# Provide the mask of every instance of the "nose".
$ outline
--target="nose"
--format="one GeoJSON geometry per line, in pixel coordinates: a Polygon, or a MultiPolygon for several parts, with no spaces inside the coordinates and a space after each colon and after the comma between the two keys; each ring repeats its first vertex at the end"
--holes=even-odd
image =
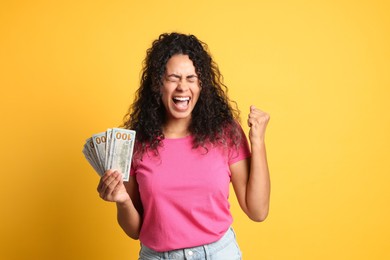
{"type": "Polygon", "coordinates": [[[188,90],[189,88],[188,84],[185,79],[181,79],[178,84],[177,86],[177,90],[180,91],[184,92],[188,90]]]}

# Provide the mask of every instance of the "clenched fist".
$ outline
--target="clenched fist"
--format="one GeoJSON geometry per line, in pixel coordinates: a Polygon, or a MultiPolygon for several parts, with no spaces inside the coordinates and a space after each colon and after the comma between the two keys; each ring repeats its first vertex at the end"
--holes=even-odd
{"type": "Polygon", "coordinates": [[[256,108],[254,105],[250,106],[250,112],[248,116],[248,125],[250,128],[249,134],[249,138],[252,144],[260,142],[264,142],[266,128],[270,118],[269,114],[256,108]]]}

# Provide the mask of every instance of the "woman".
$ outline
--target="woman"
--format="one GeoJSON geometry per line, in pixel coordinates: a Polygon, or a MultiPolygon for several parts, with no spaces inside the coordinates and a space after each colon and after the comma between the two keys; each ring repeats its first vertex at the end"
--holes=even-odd
{"type": "Polygon", "coordinates": [[[107,171],[100,181],[98,188],[99,196],[107,201],[116,202],[118,222],[129,237],[141,240],[140,259],[241,259],[241,254],[231,227],[232,221],[228,199],[231,181],[241,209],[254,221],[263,221],[268,215],[270,191],[270,183],[264,139],[269,115],[251,105],[248,118],[250,147],[238,122],[238,111],[232,107],[226,93],[220,72],[207,50],[207,45],[192,35],[173,33],[160,35],[147,52],[142,73],[141,84],[134,102],[125,118],[123,127],[135,130],[137,134],[132,166],[129,182],[124,183],[119,172],[112,170],[107,171]]]}

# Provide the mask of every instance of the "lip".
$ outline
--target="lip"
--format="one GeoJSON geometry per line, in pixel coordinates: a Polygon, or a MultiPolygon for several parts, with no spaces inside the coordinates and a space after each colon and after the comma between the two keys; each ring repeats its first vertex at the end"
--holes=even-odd
{"type": "Polygon", "coordinates": [[[175,96],[173,97],[172,98],[172,104],[175,110],[180,112],[184,112],[188,110],[190,106],[191,98],[192,97],[186,96],[175,96]]]}

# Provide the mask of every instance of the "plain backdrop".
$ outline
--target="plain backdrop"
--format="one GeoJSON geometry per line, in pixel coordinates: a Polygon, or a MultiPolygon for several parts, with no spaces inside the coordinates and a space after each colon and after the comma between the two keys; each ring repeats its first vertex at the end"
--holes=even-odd
{"type": "Polygon", "coordinates": [[[81,153],[84,142],[91,135],[121,124],[123,117],[132,101],[139,82],[141,66],[147,49],[161,33],[175,31],[194,34],[207,43],[224,76],[230,98],[236,101],[240,110],[244,130],[248,131],[246,119],[251,103],[271,114],[266,141],[272,181],[271,209],[268,219],[262,223],[253,223],[240,210],[232,189],[230,198],[236,232],[245,260],[314,259],[390,259],[389,241],[390,231],[389,189],[390,159],[390,76],[390,7],[388,1],[373,0],[351,1],[346,0],[314,1],[217,0],[213,1],[107,1],[93,0],[27,1],[1,1],[0,7],[1,167],[0,201],[0,259],[10,260],[17,259],[137,259],[140,242],[129,239],[117,225],[115,205],[100,200],[96,191],[98,176],[88,164],[81,153]]]}

